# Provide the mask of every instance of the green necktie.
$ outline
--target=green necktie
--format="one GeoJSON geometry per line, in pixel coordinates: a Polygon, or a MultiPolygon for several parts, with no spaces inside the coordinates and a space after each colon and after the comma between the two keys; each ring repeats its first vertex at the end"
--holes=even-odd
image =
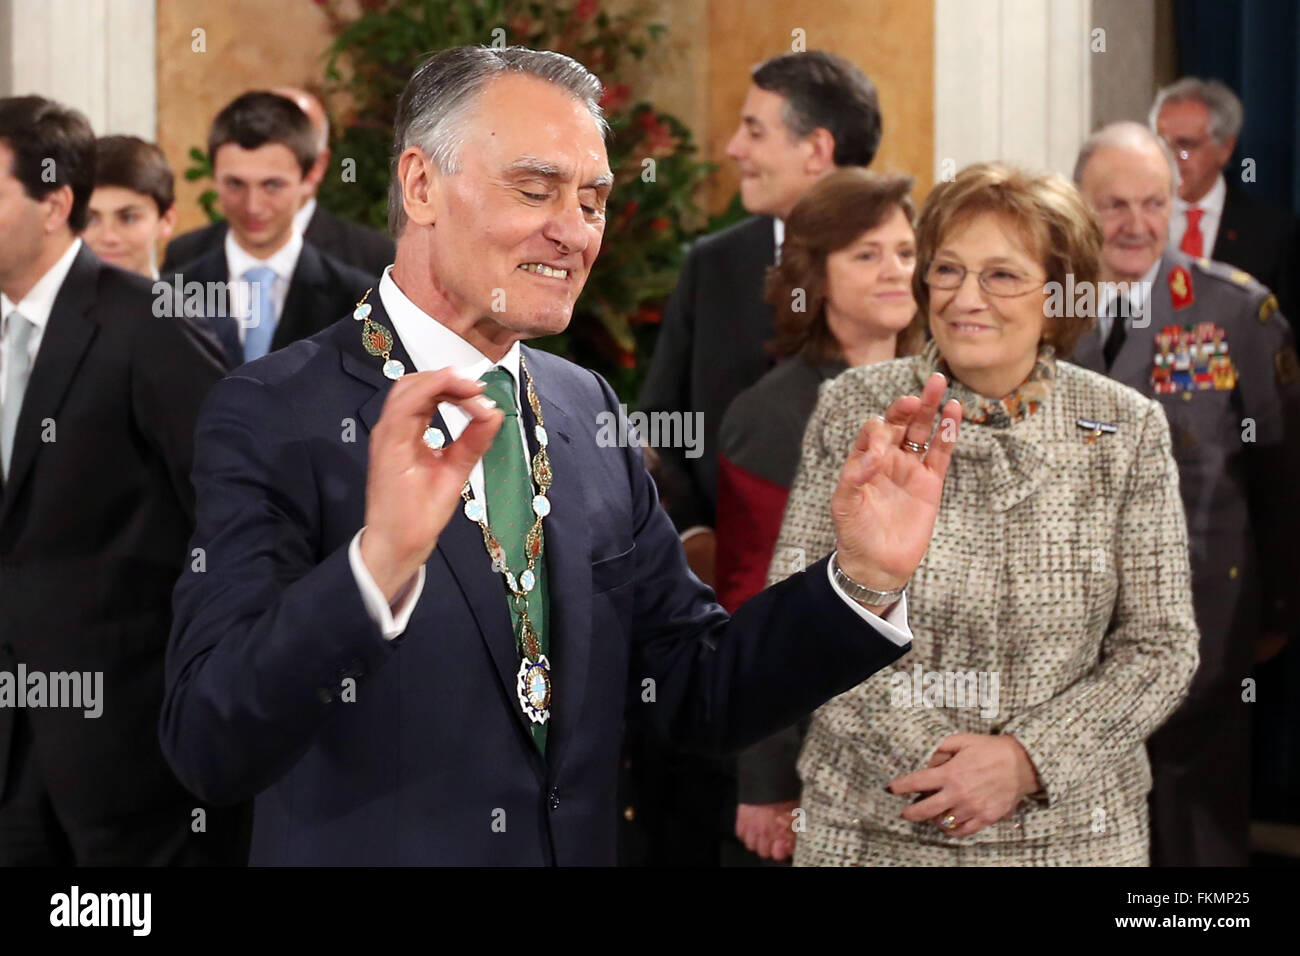
{"type": "MultiPolygon", "coordinates": [[[[493,368],[481,377],[485,385],[484,396],[495,402],[505,415],[505,420],[483,460],[487,517],[491,529],[505,553],[508,568],[518,577],[526,567],[525,540],[535,518],[532,506],[531,464],[521,440],[513,376],[503,368],[493,368]]],[[[528,615],[536,634],[541,653],[545,654],[548,646],[547,581],[543,536],[543,552],[534,569],[536,584],[527,597],[528,615]]],[[[536,745],[544,754],[548,724],[529,723],[536,745]]],[[[517,636],[518,613],[507,588],[506,593],[513,627],[517,636]]]]}

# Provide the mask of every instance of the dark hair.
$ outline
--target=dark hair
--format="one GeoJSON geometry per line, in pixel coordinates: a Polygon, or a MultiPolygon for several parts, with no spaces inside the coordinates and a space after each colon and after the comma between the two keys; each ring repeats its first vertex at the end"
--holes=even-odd
{"type": "Polygon", "coordinates": [[[318,156],[318,134],[308,117],[291,99],[265,91],[254,91],[242,94],[222,109],[213,121],[208,138],[208,160],[215,166],[216,153],[221,146],[233,143],[244,149],[253,150],[271,142],[286,146],[294,155],[304,176],[310,171],[318,156]]]}
{"type": "Polygon", "coordinates": [[[73,198],[67,222],[72,232],[79,232],[85,227],[88,217],[88,205],[93,186],[95,139],[91,126],[83,114],[40,96],[20,96],[0,99],[0,139],[13,153],[12,175],[20,182],[29,198],[38,200],[65,186],[70,187],[73,198]]]}
{"type": "Polygon", "coordinates": [[[94,186],[116,186],[150,197],[154,202],[160,215],[165,214],[174,204],[174,174],[159,146],[134,136],[116,135],[98,138],[95,145],[95,169],[94,186]]]}
{"type": "MultiPolygon", "coordinates": [[[[765,286],[765,299],[775,309],[775,335],[767,350],[780,359],[802,352],[818,363],[841,357],[843,350],[828,326],[825,310],[828,255],[854,243],[862,234],[883,224],[894,209],[901,209],[911,224],[914,220],[914,208],[910,195],[914,183],[910,176],[872,173],[859,168],[846,168],[824,176],[801,198],[787,219],[779,264],[768,269],[765,286]],[[802,290],[802,311],[794,311],[795,290],[802,290]]],[[[919,350],[924,340],[924,324],[919,313],[897,337],[896,355],[906,355],[919,350]]]]}
{"type": "Polygon", "coordinates": [[[843,57],[820,51],[784,54],[768,60],[753,69],[752,80],[758,88],[781,95],[786,99],[781,118],[791,133],[800,139],[823,127],[832,135],[835,145],[833,160],[837,166],[869,166],[875,156],[882,136],[882,118],[875,85],[861,70],[843,57]]]}

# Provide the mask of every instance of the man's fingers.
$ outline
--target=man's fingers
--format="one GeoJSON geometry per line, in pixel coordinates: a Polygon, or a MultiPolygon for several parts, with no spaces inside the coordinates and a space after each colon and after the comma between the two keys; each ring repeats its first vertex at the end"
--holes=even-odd
{"type": "Polygon", "coordinates": [[[956,399],[951,399],[944,405],[939,427],[925,459],[926,466],[941,478],[946,475],[956,443],[963,411],[961,405],[956,399]]]}
{"type": "Polygon", "coordinates": [[[935,420],[946,386],[946,380],[941,373],[936,372],[928,380],[923,389],[919,405],[906,428],[904,439],[922,445],[928,444],[935,425],[935,420]]]}
{"type": "Polygon", "coordinates": [[[482,386],[476,382],[462,377],[449,367],[440,370],[407,374],[394,384],[385,402],[379,423],[399,441],[417,440],[428,426],[440,403],[446,401],[460,405],[473,416],[475,407],[485,406],[486,400],[469,401],[482,393],[482,386]]]}
{"type": "MultiPolygon", "coordinates": [[[[885,412],[884,421],[887,428],[888,444],[895,447],[900,446],[906,434],[907,429],[912,422],[921,406],[921,399],[912,395],[905,395],[895,400],[885,412]]],[[[863,449],[867,447],[864,440],[863,449]]]]}
{"type": "Polygon", "coordinates": [[[471,420],[457,440],[444,447],[442,454],[445,461],[467,478],[474,466],[489,450],[498,431],[505,421],[505,415],[500,409],[489,408],[484,405],[476,407],[479,403],[469,402],[461,406],[471,414],[471,420]]]}

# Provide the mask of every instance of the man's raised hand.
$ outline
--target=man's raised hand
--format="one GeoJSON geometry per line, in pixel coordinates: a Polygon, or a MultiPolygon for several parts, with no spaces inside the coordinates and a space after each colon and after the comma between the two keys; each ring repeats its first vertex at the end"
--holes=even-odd
{"type": "Polygon", "coordinates": [[[903,587],[923,558],[932,533],[962,414],[960,403],[952,399],[939,411],[947,380],[937,372],[927,382],[920,397],[905,396],[893,402],[883,418],[869,419],[859,432],[831,501],[840,567],[853,581],[875,590],[888,591],[903,587]]]}
{"type": "Polygon", "coordinates": [[[390,603],[427,560],[444,529],[461,503],[461,492],[475,464],[485,455],[505,417],[482,393],[482,385],[457,375],[450,367],[435,371],[406,374],[393,385],[370,437],[364,533],[360,545],[362,559],[378,587],[390,603]],[[457,440],[436,451],[428,447],[422,438],[441,402],[456,403],[471,419],[457,440]]]}

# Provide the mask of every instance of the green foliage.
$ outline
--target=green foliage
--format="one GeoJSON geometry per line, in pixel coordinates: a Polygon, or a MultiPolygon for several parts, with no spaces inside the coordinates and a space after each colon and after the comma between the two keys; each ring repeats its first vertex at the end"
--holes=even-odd
{"type": "Polygon", "coordinates": [[[395,107],[414,68],[431,52],[461,44],[520,45],[568,54],[594,71],[606,85],[602,103],[611,130],[606,144],[617,183],[609,202],[604,244],[566,332],[529,343],[562,354],[603,374],[624,400],[633,400],[653,350],[664,301],[673,288],[690,242],[706,228],[716,228],[744,214],[735,203],[725,216],[709,221],[694,199],[699,187],[715,167],[699,159],[690,129],[635,95],[635,69],[664,38],[666,27],[649,21],[646,12],[609,13],[595,0],[543,3],[520,0],[362,0],[360,17],[346,0],[316,0],[329,20],[335,39],[325,54],[325,75],[331,102],[348,103],[348,119],[333,128],[332,167],[319,191],[320,202],[337,214],[385,230],[395,107]]]}

